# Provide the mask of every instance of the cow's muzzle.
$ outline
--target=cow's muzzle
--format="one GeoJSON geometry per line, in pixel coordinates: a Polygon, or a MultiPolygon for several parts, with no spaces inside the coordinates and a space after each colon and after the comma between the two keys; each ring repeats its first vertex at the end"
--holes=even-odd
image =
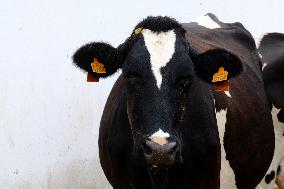
{"type": "Polygon", "coordinates": [[[142,143],[142,148],[145,158],[146,162],[148,166],[156,167],[165,166],[169,166],[181,159],[180,150],[180,146],[178,142],[176,141],[171,141],[164,144],[160,144],[148,139],[147,138],[143,145],[142,143]]]}

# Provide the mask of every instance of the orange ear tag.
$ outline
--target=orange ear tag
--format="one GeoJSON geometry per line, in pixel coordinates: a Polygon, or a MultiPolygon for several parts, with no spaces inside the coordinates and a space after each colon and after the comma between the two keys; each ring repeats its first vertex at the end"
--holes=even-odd
{"type": "Polygon", "coordinates": [[[94,58],[94,60],[91,64],[93,72],[98,73],[106,73],[106,71],[104,65],[97,60],[97,58],[94,58]]]}
{"type": "MultiPolygon", "coordinates": [[[[94,73],[106,73],[106,71],[104,65],[97,60],[97,58],[94,58],[94,60],[91,64],[92,70],[94,73]]],[[[92,75],[89,72],[87,75],[87,82],[99,82],[99,77],[96,77],[92,75]]]]}
{"type": "Polygon", "coordinates": [[[227,80],[228,72],[223,69],[225,68],[221,67],[220,67],[217,73],[216,72],[213,76],[212,82],[216,82],[225,81],[227,80]]]}

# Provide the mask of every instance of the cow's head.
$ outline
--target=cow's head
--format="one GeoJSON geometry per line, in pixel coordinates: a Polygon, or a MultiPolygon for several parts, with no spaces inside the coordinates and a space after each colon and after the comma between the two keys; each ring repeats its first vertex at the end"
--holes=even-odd
{"type": "Polygon", "coordinates": [[[139,157],[146,165],[155,166],[168,166],[176,162],[181,160],[181,142],[180,127],[190,127],[190,125],[185,125],[185,117],[189,116],[194,117],[196,113],[191,109],[198,108],[200,112],[202,119],[212,119],[215,114],[213,107],[208,107],[205,101],[207,97],[204,93],[210,93],[210,86],[214,74],[222,67],[228,72],[227,80],[239,74],[242,68],[240,61],[237,57],[226,51],[221,49],[215,49],[199,54],[187,43],[185,36],[185,31],[181,25],[173,19],[166,17],[148,17],[136,26],[131,36],[122,44],[117,49],[105,43],[94,42],[81,47],[73,56],[74,62],[77,66],[96,77],[100,77],[105,78],[115,73],[118,69],[122,69],[127,95],[127,112],[134,140],[134,154],[140,154],[139,157]],[[101,70],[92,67],[93,62],[102,64],[101,70]],[[208,112],[209,108],[210,113],[201,113],[204,109],[208,112]]]}

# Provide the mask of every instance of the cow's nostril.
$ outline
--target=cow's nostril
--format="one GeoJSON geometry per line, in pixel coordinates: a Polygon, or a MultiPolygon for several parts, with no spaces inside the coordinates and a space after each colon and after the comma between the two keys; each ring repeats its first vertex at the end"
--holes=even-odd
{"type": "Polygon", "coordinates": [[[175,141],[169,142],[165,144],[161,145],[157,143],[150,140],[146,140],[141,146],[145,157],[145,159],[148,165],[155,166],[169,166],[173,164],[177,159],[178,162],[179,155],[178,150],[179,152],[179,146],[177,142],[175,141]]]}
{"type": "Polygon", "coordinates": [[[144,154],[147,155],[151,155],[152,153],[152,149],[147,143],[146,141],[142,146],[144,154]]]}
{"type": "Polygon", "coordinates": [[[177,146],[176,142],[173,142],[168,144],[169,146],[168,153],[171,155],[173,155],[177,152],[178,148],[177,150],[177,146]]]}

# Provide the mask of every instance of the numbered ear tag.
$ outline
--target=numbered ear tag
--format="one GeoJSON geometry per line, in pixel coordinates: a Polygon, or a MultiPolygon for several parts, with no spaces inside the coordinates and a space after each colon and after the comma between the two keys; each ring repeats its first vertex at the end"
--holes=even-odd
{"type": "Polygon", "coordinates": [[[97,58],[94,58],[94,60],[91,64],[91,65],[93,72],[98,73],[106,73],[106,71],[104,65],[97,60],[97,58]]]}
{"type": "Polygon", "coordinates": [[[217,73],[216,72],[213,76],[212,82],[216,82],[225,81],[227,80],[228,72],[223,69],[225,68],[221,67],[220,67],[217,73]]]}

